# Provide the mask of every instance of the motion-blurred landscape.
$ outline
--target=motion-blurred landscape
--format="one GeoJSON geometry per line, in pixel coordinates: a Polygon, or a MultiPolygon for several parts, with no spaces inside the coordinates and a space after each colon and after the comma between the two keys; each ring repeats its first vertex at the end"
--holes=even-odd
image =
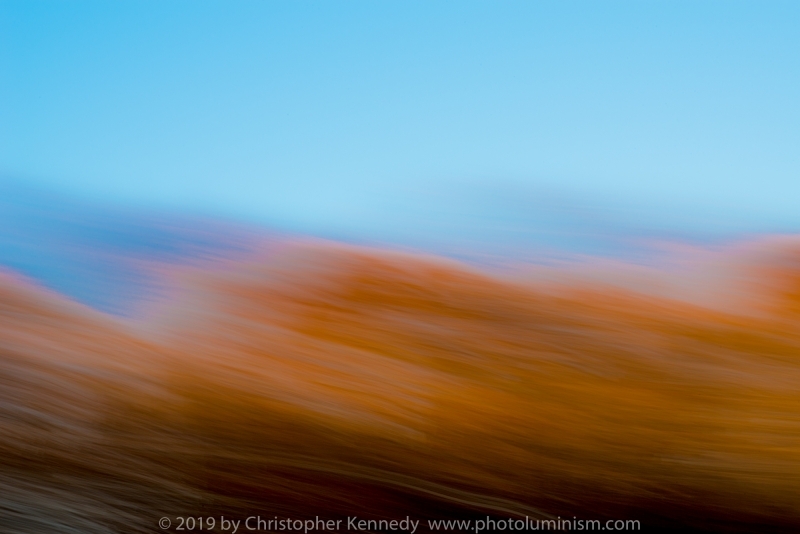
{"type": "MultiPolygon", "coordinates": [[[[82,285],[74,286],[69,297],[9,269],[0,280],[0,446],[4,465],[0,477],[0,524],[5,532],[154,532],[161,516],[273,517],[464,518],[484,516],[545,518],[637,519],[646,526],[726,532],[792,532],[800,526],[800,425],[800,242],[790,236],[749,245],[750,255],[725,287],[746,296],[728,309],[639,292],[618,280],[590,278],[591,264],[571,273],[564,267],[547,267],[562,278],[499,271],[443,257],[293,237],[263,237],[206,223],[164,234],[163,226],[94,224],[73,214],[72,223],[91,236],[102,228],[111,236],[140,235],[134,246],[105,247],[106,278],[145,284],[129,265],[147,265],[152,276],[162,273],[161,292],[136,291],[153,296],[145,314],[107,313],[80,302],[82,285]]],[[[86,242],[69,257],[103,257],[86,242]]],[[[716,251],[714,269],[738,256],[716,251]]]]}
{"type": "Polygon", "coordinates": [[[3,0],[0,4],[0,534],[117,534],[171,532],[385,532],[610,531],[751,533],[800,533],[800,234],[800,3],[795,1],[583,0],[269,2],[260,0],[103,1],[3,0]]]}

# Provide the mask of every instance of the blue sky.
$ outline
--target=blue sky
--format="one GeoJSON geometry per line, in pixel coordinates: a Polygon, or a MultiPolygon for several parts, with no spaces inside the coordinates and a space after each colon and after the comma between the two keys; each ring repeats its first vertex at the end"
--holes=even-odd
{"type": "Polygon", "coordinates": [[[715,1],[623,2],[271,2],[175,1],[55,2],[6,0],[0,4],[0,176],[103,204],[196,213],[335,237],[364,237],[409,243],[480,236],[487,242],[550,232],[549,244],[594,232],[646,235],[710,236],[800,230],[800,2],[715,1]]]}

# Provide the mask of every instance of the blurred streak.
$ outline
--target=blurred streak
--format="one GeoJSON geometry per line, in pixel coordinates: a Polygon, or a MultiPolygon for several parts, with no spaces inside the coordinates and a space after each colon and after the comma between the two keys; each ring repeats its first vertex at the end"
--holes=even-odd
{"type": "MultiPolygon", "coordinates": [[[[173,292],[172,272],[189,265],[211,267],[246,259],[293,236],[296,231],[353,244],[427,252],[442,255],[498,272],[532,273],[535,280],[583,273],[594,279],[613,281],[621,277],[627,285],[631,275],[642,280],[637,290],[663,285],[665,268],[671,281],[706,269],[711,285],[728,288],[728,280],[719,280],[721,273],[729,274],[730,259],[716,249],[724,248],[725,232],[703,221],[703,231],[671,232],[630,213],[629,206],[599,203],[576,193],[499,184],[489,186],[472,181],[425,189],[399,185],[389,190],[371,191],[368,206],[346,204],[347,195],[326,189],[308,193],[306,216],[277,223],[282,232],[269,231],[261,227],[192,215],[104,205],[45,190],[0,176],[0,264],[70,297],[105,312],[128,317],[142,317],[173,292]]],[[[694,288],[688,293],[682,290],[680,298],[698,299],[694,288]]]]}
{"type": "Polygon", "coordinates": [[[770,271],[775,266],[790,271],[795,268],[788,251],[800,249],[800,237],[792,235],[764,235],[753,238],[714,245],[700,245],[670,241],[648,240],[638,244],[639,252],[633,261],[620,258],[590,256],[583,254],[561,255],[561,257],[539,258],[529,262],[507,261],[495,261],[487,264],[495,274],[535,287],[538,291],[553,292],[580,285],[612,289],[619,288],[645,295],[676,300],[739,315],[754,316],[770,315],[775,309],[764,301],[765,294],[777,294],[785,280],[770,271]]]}
{"type": "Polygon", "coordinates": [[[38,189],[29,185],[0,178],[0,264],[32,278],[48,287],[103,311],[126,316],[141,316],[153,304],[169,294],[169,281],[163,277],[172,267],[212,263],[245,257],[256,248],[261,248],[275,236],[261,229],[188,215],[173,215],[141,210],[113,208],[38,189]]]}
{"type": "Polygon", "coordinates": [[[141,329],[6,275],[0,281],[0,507],[3,532],[155,532],[158,517],[178,515],[332,517],[469,517],[479,515],[640,519],[645,528],[659,526],[721,532],[795,532],[800,526],[800,250],[795,240],[764,245],[748,266],[751,295],[763,310],[759,316],[725,311],[566,277],[547,292],[529,282],[493,276],[450,260],[317,242],[287,243],[260,260],[231,262],[223,269],[187,269],[181,277],[182,291],[141,329]]]}

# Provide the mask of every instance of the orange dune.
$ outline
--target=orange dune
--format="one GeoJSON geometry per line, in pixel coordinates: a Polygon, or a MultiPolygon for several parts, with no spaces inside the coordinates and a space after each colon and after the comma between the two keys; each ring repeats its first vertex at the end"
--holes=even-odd
{"type": "Polygon", "coordinates": [[[717,311],[663,298],[582,285],[555,294],[491,276],[439,259],[320,244],[288,246],[263,261],[187,276],[185,291],[145,331],[8,278],[0,279],[0,530],[10,532],[159,532],[159,517],[193,516],[327,518],[459,518],[494,517],[636,519],[645,531],[659,527],[725,532],[797,531],[800,524],[800,268],[791,250],[758,272],[770,280],[761,298],[770,313],[758,317],[717,311]]]}

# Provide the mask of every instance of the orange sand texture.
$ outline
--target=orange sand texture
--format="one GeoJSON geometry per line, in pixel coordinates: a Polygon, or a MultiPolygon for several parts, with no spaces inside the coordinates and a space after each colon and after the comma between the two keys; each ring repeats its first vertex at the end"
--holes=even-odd
{"type": "Polygon", "coordinates": [[[186,290],[159,317],[155,329],[136,328],[5,275],[0,281],[0,532],[62,533],[157,532],[160,516],[296,517],[435,518],[497,517],[639,519],[644,531],[666,526],[721,532],[800,532],[800,254],[788,250],[783,264],[766,266],[760,273],[772,289],[760,297],[769,313],[757,317],[712,310],[671,300],[583,286],[552,294],[440,260],[327,245],[300,245],[283,248],[267,260],[189,277],[186,290]]]}

